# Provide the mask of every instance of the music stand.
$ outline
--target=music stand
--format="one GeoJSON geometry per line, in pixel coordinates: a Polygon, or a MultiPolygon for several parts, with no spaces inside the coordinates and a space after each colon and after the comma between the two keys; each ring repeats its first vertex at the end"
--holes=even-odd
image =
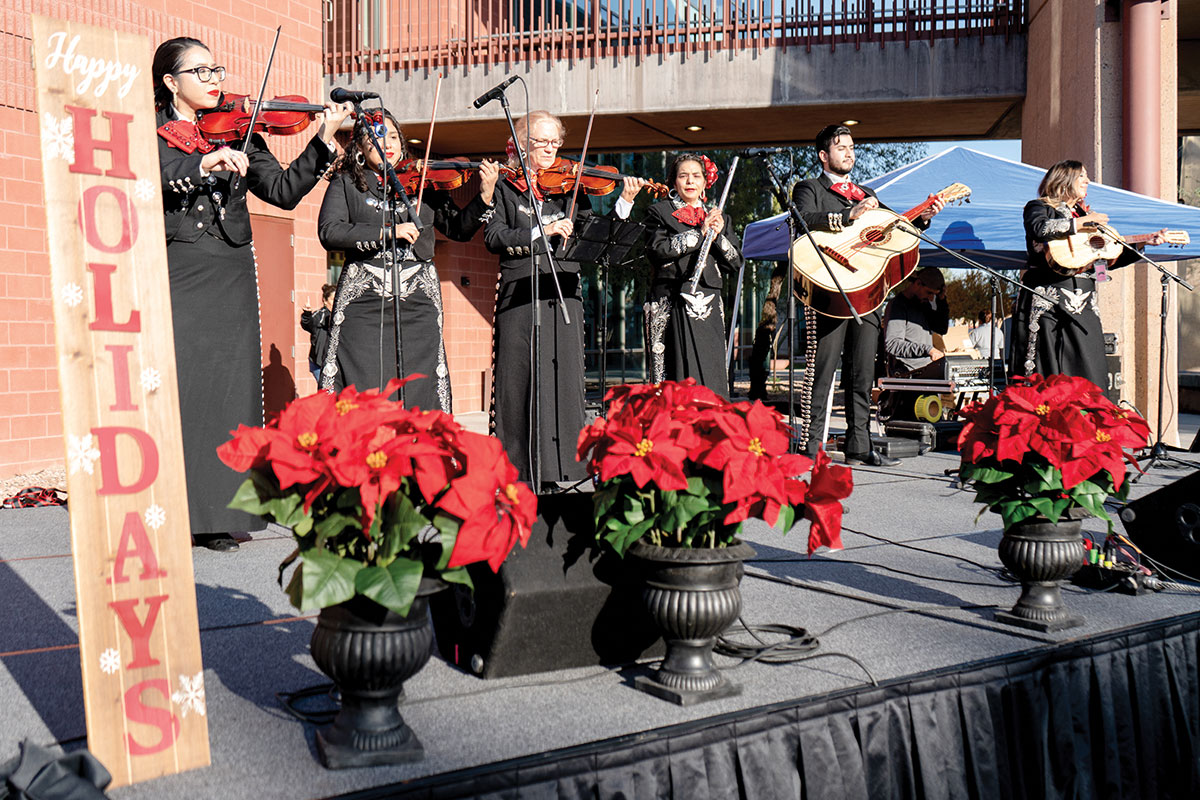
{"type": "MultiPolygon", "coordinates": [[[[644,225],[615,217],[592,215],[583,219],[560,252],[559,260],[596,264],[601,269],[600,280],[603,291],[607,292],[609,267],[622,264],[645,231],[644,225]]],[[[600,351],[599,358],[599,377],[601,405],[606,391],[607,334],[607,294],[601,297],[601,310],[599,322],[600,351]]]]}

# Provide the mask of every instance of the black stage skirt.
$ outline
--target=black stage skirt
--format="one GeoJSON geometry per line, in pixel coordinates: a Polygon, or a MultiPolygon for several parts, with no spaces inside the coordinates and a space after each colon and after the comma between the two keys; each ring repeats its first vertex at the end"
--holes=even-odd
{"type": "MultiPolygon", "coordinates": [[[[339,391],[350,384],[361,390],[380,388],[397,373],[393,300],[384,300],[375,291],[368,291],[335,311],[328,361],[335,360],[337,367],[331,387],[339,391]]],[[[400,304],[402,364],[404,375],[425,375],[406,384],[402,391],[405,407],[451,412],[452,400],[442,332],[442,309],[436,271],[428,264],[426,280],[412,283],[400,304]]]]}
{"type": "Polygon", "coordinates": [[[267,525],[260,517],[225,508],[247,475],[230,469],[216,456],[216,448],[227,440],[239,423],[257,427],[263,424],[261,346],[257,278],[252,246],[233,247],[215,236],[203,235],[195,242],[171,242],[167,248],[186,482],[192,534],[263,530],[267,525]]]}
{"type": "MultiPolygon", "coordinates": [[[[540,411],[537,429],[541,455],[540,481],[580,481],[586,474],[584,465],[576,460],[577,439],[585,421],[583,308],[578,274],[559,273],[559,279],[571,324],[565,324],[551,277],[543,275],[539,287],[541,330],[537,375],[540,411]]],[[[494,355],[496,433],[523,481],[533,482],[534,476],[530,461],[533,413],[531,328],[532,310],[529,279],[525,278],[501,283],[495,323],[496,351],[494,355]]]]}
{"type": "Polygon", "coordinates": [[[1067,278],[1043,267],[1028,270],[1023,280],[1026,286],[1043,288],[1050,299],[1042,299],[1027,291],[1020,292],[1012,326],[1013,339],[1011,373],[1015,375],[1038,374],[1042,375],[1061,374],[1085,378],[1103,389],[1107,388],[1107,374],[1102,326],[1098,312],[1096,283],[1089,273],[1067,278]]]}
{"type": "Polygon", "coordinates": [[[648,316],[651,350],[652,374],[657,382],[663,380],[681,381],[689,377],[694,378],[697,383],[727,397],[729,390],[728,377],[725,365],[725,327],[720,293],[706,288],[700,289],[706,294],[715,294],[706,319],[695,319],[687,313],[688,304],[680,295],[680,287],[655,287],[654,293],[655,299],[650,305],[648,316]]]}

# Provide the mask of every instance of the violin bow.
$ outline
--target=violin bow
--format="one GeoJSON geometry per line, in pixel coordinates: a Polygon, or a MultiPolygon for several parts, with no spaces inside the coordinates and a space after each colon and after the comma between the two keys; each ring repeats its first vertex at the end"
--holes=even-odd
{"type": "MultiPolygon", "coordinates": [[[[273,42],[261,83],[258,95],[252,112],[248,129],[241,148],[243,154],[247,153],[250,140],[251,140],[265,93],[267,82],[273,63],[282,26],[278,25],[276,31],[273,42]]],[[[231,185],[231,192],[236,189],[240,181],[241,175],[235,175],[231,185]]]]}
{"type": "Polygon", "coordinates": [[[418,212],[421,207],[426,174],[428,163],[431,157],[431,151],[432,141],[440,94],[440,88],[443,76],[439,74],[435,89],[435,94],[428,135],[426,139],[425,158],[422,163],[416,206],[418,212]]]}
{"type": "Polygon", "coordinates": [[[575,185],[572,194],[568,214],[566,218],[573,221],[575,216],[576,202],[580,184],[582,180],[586,162],[586,157],[598,102],[599,89],[596,89],[594,100],[590,115],[583,146],[581,152],[575,185]]]}

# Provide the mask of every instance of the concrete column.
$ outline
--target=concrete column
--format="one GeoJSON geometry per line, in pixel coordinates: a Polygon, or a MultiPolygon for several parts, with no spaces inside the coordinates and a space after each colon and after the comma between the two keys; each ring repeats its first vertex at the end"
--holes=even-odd
{"type": "Polygon", "coordinates": [[[1123,36],[1124,144],[1124,186],[1131,191],[1157,197],[1161,194],[1160,175],[1161,105],[1160,101],[1161,77],[1161,0],[1125,0],[1123,12],[1123,36]]]}

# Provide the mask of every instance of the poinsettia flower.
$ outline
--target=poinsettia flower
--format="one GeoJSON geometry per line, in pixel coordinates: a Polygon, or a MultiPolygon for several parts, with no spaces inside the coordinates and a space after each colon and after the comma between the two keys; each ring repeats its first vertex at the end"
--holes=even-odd
{"type": "Polygon", "coordinates": [[[265,466],[270,442],[273,436],[282,435],[272,429],[247,426],[240,423],[235,431],[231,431],[232,438],[217,448],[217,453],[222,462],[234,470],[240,472],[265,466]]]}
{"type": "Polygon", "coordinates": [[[448,490],[437,504],[442,510],[462,520],[448,565],[453,567],[485,560],[495,572],[518,541],[526,547],[536,516],[537,498],[529,488],[518,480],[518,471],[511,463],[497,438],[464,431],[459,442],[468,467],[466,474],[452,481],[448,490]]]}
{"type": "Polygon", "coordinates": [[[851,494],[853,486],[852,470],[844,466],[832,464],[828,455],[823,448],[818,451],[804,503],[804,516],[811,521],[808,549],[810,554],[823,545],[835,550],[843,548],[840,536],[843,508],[840,501],[851,494]]]}
{"type": "Polygon", "coordinates": [[[640,489],[652,481],[662,490],[687,489],[687,478],[682,469],[682,463],[687,454],[688,431],[672,421],[670,417],[663,415],[654,418],[646,429],[637,424],[619,426],[609,423],[608,432],[611,442],[599,462],[600,480],[605,481],[628,473],[640,489]]]}
{"type": "Polygon", "coordinates": [[[328,446],[321,433],[320,420],[333,405],[335,399],[326,393],[320,392],[294,401],[282,410],[273,425],[280,435],[271,437],[267,457],[282,490],[298,484],[308,484],[321,478],[328,470],[323,458],[328,446]]]}
{"type": "Polygon", "coordinates": [[[785,477],[775,457],[786,453],[789,443],[788,435],[780,431],[773,416],[778,414],[757,401],[742,413],[720,414],[713,418],[724,435],[704,456],[703,464],[722,471],[724,502],[733,503],[756,494],[772,498],[778,502],[786,502],[787,494],[784,482],[785,477]]]}

